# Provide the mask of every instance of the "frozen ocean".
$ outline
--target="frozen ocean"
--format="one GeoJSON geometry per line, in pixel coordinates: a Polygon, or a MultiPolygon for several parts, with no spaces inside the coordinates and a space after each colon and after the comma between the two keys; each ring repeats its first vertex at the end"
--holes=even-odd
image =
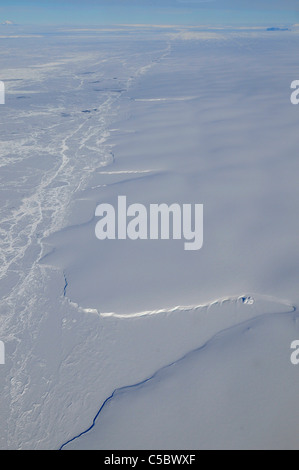
{"type": "Polygon", "coordinates": [[[0,339],[5,347],[5,364],[0,364],[0,449],[8,449],[278,449],[297,449],[299,371],[290,359],[292,342],[299,339],[299,210],[298,107],[291,104],[291,83],[299,77],[299,70],[295,58],[299,48],[299,25],[286,30],[258,27],[167,27],[157,26],[71,27],[33,27],[0,25],[0,80],[5,84],[5,104],[0,105],[0,339]],[[141,204],[148,209],[151,204],[203,205],[203,246],[198,250],[185,251],[183,239],[98,239],[95,234],[98,204],[117,205],[118,196],[125,196],[128,204],[141,204]]]}

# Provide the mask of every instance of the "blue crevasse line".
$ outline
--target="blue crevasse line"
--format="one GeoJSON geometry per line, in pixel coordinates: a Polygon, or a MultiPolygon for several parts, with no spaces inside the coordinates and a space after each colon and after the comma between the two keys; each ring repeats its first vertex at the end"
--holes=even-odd
{"type": "Polygon", "coordinates": [[[63,450],[64,447],[75,440],[79,438],[83,435],[89,432],[95,425],[95,423],[98,417],[106,403],[113,398],[114,394],[116,390],[103,402],[103,403],[100,409],[93,420],[93,422],[91,426],[87,429],[78,435],[73,438],[69,440],[60,447],[59,450],[63,450]]]}
{"type": "MultiPolygon", "coordinates": [[[[63,450],[65,446],[86,434],[92,429],[93,429],[100,414],[105,406],[109,401],[113,399],[116,393],[136,388],[143,385],[147,383],[153,379],[164,370],[169,368],[182,361],[189,356],[204,349],[220,334],[222,334],[231,329],[231,326],[219,332],[214,336],[207,341],[201,346],[187,353],[182,357],[165,366],[164,366],[157,370],[154,374],[147,378],[135,384],[130,385],[116,388],[108,398],[106,398],[93,420],[92,424],[89,428],[62,444],[59,450],[63,450]]],[[[297,312],[297,306],[290,306],[291,310],[286,312],[282,312],[277,315],[293,314],[297,312]]],[[[256,317],[235,326],[239,327],[243,325],[245,327],[253,321],[256,317]]],[[[273,315],[271,314],[264,314],[267,315],[273,315]]]]}
{"type": "MultiPolygon", "coordinates": [[[[153,379],[162,371],[166,369],[183,360],[188,355],[193,353],[195,351],[191,351],[191,352],[187,353],[184,357],[177,360],[172,363],[167,365],[156,371],[153,375],[138,383],[126,386],[121,387],[114,390],[111,395],[107,398],[105,400],[94,418],[92,423],[90,427],[81,433],[64,443],[58,450],[62,450],[65,446],[77,439],[89,432],[95,425],[96,421],[106,404],[113,398],[116,393],[139,387],[140,386],[147,383],[153,379]]],[[[199,350],[205,348],[207,343],[204,345],[197,349],[199,350]]]]}
{"type": "Polygon", "coordinates": [[[63,290],[64,294],[64,297],[66,297],[66,291],[68,286],[68,282],[65,273],[64,275],[65,284],[64,287],[64,292],[63,290]]]}

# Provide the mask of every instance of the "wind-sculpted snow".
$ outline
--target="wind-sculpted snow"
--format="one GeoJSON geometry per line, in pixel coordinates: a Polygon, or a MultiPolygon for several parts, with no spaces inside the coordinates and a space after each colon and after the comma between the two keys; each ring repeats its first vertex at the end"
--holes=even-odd
{"type": "Polygon", "coordinates": [[[128,315],[145,310],[151,311],[174,305],[205,303],[212,299],[245,291],[266,293],[292,299],[297,289],[297,278],[289,267],[297,264],[297,243],[294,235],[299,229],[299,221],[292,216],[296,212],[298,197],[295,129],[297,120],[296,108],[289,105],[289,83],[285,89],[285,75],[292,74],[293,66],[287,36],[283,39],[258,39],[256,31],[253,38],[202,43],[195,41],[171,42],[171,48],[160,62],[156,63],[122,95],[119,108],[124,118],[115,123],[106,144],[111,144],[114,157],[111,166],[93,171],[89,186],[81,189],[73,197],[68,230],[58,231],[48,238],[49,249],[42,261],[45,265],[58,267],[66,272],[69,280],[69,297],[83,308],[128,315]],[[116,240],[99,241],[95,236],[95,209],[100,202],[116,206],[118,196],[126,195],[128,204],[140,203],[147,207],[151,204],[204,204],[204,241],[202,249],[195,253],[182,252],[180,240],[116,240]],[[271,52],[275,44],[277,52],[275,58],[271,52]]]}
{"type": "Polygon", "coordinates": [[[68,225],[67,219],[71,216],[72,197],[91,184],[92,175],[115,160],[111,145],[106,143],[109,133],[109,126],[117,117],[117,102],[121,94],[154,65],[157,57],[163,57],[169,48],[166,40],[141,48],[136,41],[124,42],[120,51],[118,39],[111,40],[105,49],[96,47],[93,40],[74,43],[67,38],[40,36],[37,44],[35,35],[25,35],[25,42],[10,43],[10,54],[1,54],[1,76],[6,88],[6,105],[1,107],[1,218],[0,222],[1,338],[6,344],[6,365],[0,371],[3,394],[1,404],[1,432],[0,441],[3,448],[20,448],[46,446],[54,446],[53,433],[58,417],[53,412],[53,420],[46,418],[54,400],[53,388],[58,382],[59,367],[63,361],[62,347],[72,348],[73,340],[62,345],[62,331],[65,326],[63,316],[66,312],[61,297],[61,274],[58,270],[42,266],[39,262],[45,249],[44,238],[68,225]],[[104,86],[95,90],[94,80],[104,86]]]}
{"type": "Polygon", "coordinates": [[[121,449],[226,449],[252,449],[273,450],[298,449],[297,426],[299,415],[297,404],[297,394],[299,383],[298,375],[293,373],[293,366],[286,363],[283,344],[289,342],[294,334],[294,328],[298,332],[298,315],[273,314],[259,317],[223,331],[199,347],[139,383],[117,389],[105,400],[89,428],[61,446],[64,450],[121,449]]]}
{"type": "Polygon", "coordinates": [[[298,299],[298,200],[298,109],[290,104],[289,87],[297,72],[294,60],[298,47],[299,34],[291,32],[193,30],[177,28],[117,28],[106,30],[59,30],[51,34],[15,26],[13,37],[5,39],[7,48],[1,50],[1,76],[6,88],[6,104],[1,106],[1,139],[0,160],[1,182],[0,254],[1,302],[0,340],[5,344],[5,365],[1,365],[0,446],[4,449],[52,449],[76,447],[198,447],[255,447],[257,438],[263,447],[294,447],[298,372],[290,362],[290,343],[298,337],[297,311],[298,299]],[[183,252],[180,240],[98,240],[95,235],[95,209],[99,203],[115,204],[119,195],[126,195],[129,203],[204,204],[204,246],[196,253],[183,252]],[[126,422],[127,438],[120,434],[126,422]]]}
{"type": "MultiPolygon", "coordinates": [[[[293,436],[297,425],[293,413],[296,406],[299,379],[290,363],[286,361],[288,353],[284,345],[289,345],[298,329],[298,317],[295,307],[281,300],[262,295],[243,295],[238,297],[222,299],[200,306],[178,307],[138,313],[131,315],[102,314],[106,332],[112,335],[111,320],[118,318],[117,327],[119,338],[116,348],[120,348],[123,340],[125,345],[123,355],[130,348],[136,352],[136,357],[126,364],[130,366],[138,364],[141,357],[143,366],[154,359],[156,349],[162,353],[161,345],[168,346],[168,356],[174,359],[171,363],[164,365],[149,376],[142,374],[144,378],[136,383],[126,384],[114,390],[103,401],[91,424],[85,429],[61,445],[60,449],[120,449],[145,448],[149,449],[182,448],[224,448],[245,447],[272,448],[276,446],[296,448],[296,440],[293,436]],[[277,413],[277,403],[281,398],[290,405],[277,413]],[[265,423],[276,422],[272,437],[265,423]],[[284,376],[283,382],[277,387],[277,378],[284,376]],[[287,434],[284,429],[290,422],[287,434]],[[290,384],[285,393],[285,383],[290,384]],[[259,383],[263,376],[268,378],[259,383]],[[146,361],[143,354],[149,354],[146,361]],[[232,415],[235,421],[230,423],[232,415]],[[221,372],[219,362],[223,368],[221,372]]],[[[162,357],[167,357],[164,350],[162,357]]],[[[82,313],[87,312],[79,308],[82,313]]]]}

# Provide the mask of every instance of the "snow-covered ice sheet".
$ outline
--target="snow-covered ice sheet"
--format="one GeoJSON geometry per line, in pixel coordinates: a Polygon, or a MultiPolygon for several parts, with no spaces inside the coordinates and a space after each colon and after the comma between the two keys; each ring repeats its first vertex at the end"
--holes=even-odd
{"type": "Polygon", "coordinates": [[[290,342],[298,338],[297,308],[298,304],[299,231],[298,146],[298,108],[290,104],[290,83],[297,78],[296,54],[299,38],[296,31],[282,33],[251,30],[196,31],[186,28],[131,28],[35,30],[17,27],[1,48],[1,79],[6,83],[6,105],[1,107],[1,145],[0,154],[1,188],[0,338],[6,345],[6,365],[0,367],[1,402],[0,448],[27,449],[151,447],[208,448],[297,447],[294,435],[297,417],[294,407],[299,385],[297,369],[290,362],[290,342]],[[183,241],[99,241],[95,236],[95,208],[100,202],[116,203],[118,195],[126,195],[129,203],[196,203],[204,205],[204,246],[197,252],[184,252],[183,241]]]}
{"type": "Polygon", "coordinates": [[[298,208],[298,161],[295,157],[297,144],[296,129],[297,124],[296,107],[290,106],[290,79],[296,73],[290,46],[291,40],[255,38],[210,42],[188,41],[170,43],[159,62],[138,79],[121,97],[119,119],[107,142],[111,144],[115,162],[102,174],[101,168],[92,175],[92,186],[78,191],[74,196],[70,227],[44,240],[51,245],[42,262],[65,270],[69,282],[67,296],[82,306],[105,312],[125,313],[184,304],[194,304],[248,291],[272,294],[289,298],[297,288],[297,278],[290,267],[298,262],[297,237],[299,222],[294,215],[298,208]],[[128,204],[141,203],[147,207],[152,203],[204,204],[204,246],[198,252],[185,252],[181,241],[100,241],[94,237],[95,223],[94,207],[103,202],[117,205],[117,195],[126,195],[128,204]]]}
{"type": "Polygon", "coordinates": [[[298,378],[291,363],[287,363],[287,356],[284,345],[292,341],[294,331],[298,331],[298,319],[293,316],[273,315],[255,319],[223,332],[181,359],[163,368],[143,382],[116,390],[103,405],[93,427],[88,431],[65,445],[62,449],[105,449],[109,450],[126,449],[233,449],[298,449],[297,431],[299,415],[297,403],[298,378]]]}

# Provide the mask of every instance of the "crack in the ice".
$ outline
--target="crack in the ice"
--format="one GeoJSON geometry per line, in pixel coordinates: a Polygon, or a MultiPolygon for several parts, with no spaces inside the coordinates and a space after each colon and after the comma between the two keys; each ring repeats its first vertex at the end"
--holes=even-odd
{"type": "MultiPolygon", "coordinates": [[[[107,403],[113,399],[116,393],[125,391],[139,387],[147,383],[155,378],[158,374],[174,365],[179,363],[192,354],[200,351],[204,349],[217,337],[225,332],[237,327],[245,326],[251,323],[252,321],[260,316],[258,316],[245,321],[233,326],[224,329],[218,332],[214,335],[201,346],[190,351],[185,354],[180,358],[160,368],[154,373],[149,377],[137,383],[117,388],[112,392],[110,396],[105,399],[96,415],[95,416],[90,426],[79,434],[62,444],[59,450],[63,450],[64,447],[86,434],[93,429],[99,416],[107,403]]],[[[242,296],[237,299],[246,304],[249,303],[250,305],[254,301],[253,297],[249,296],[242,296]]],[[[297,311],[297,307],[292,305],[285,305],[290,307],[289,311],[276,313],[278,315],[282,315],[295,313],[297,311]]],[[[262,315],[272,315],[271,313],[262,315]]]]}
{"type": "Polygon", "coordinates": [[[68,285],[68,283],[65,273],[64,275],[64,279],[65,283],[63,293],[64,291],[64,297],[66,297],[66,293],[68,285]]]}

